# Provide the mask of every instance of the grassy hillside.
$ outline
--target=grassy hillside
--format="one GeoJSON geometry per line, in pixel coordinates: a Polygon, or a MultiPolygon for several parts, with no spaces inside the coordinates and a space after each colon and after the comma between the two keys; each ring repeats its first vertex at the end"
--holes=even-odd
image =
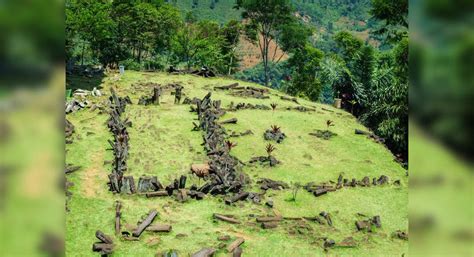
{"type": "MultiPolygon", "coordinates": [[[[117,246],[113,256],[150,256],[168,249],[177,249],[182,257],[206,247],[219,247],[218,236],[226,234],[232,237],[243,237],[246,241],[243,245],[244,256],[327,256],[322,246],[324,236],[333,239],[338,242],[347,237],[353,237],[359,245],[354,248],[333,248],[328,251],[330,256],[398,256],[407,252],[408,242],[391,238],[391,233],[399,229],[408,230],[408,181],[404,170],[393,161],[393,157],[385,147],[363,136],[354,135],[354,128],[365,129],[347,112],[299,99],[303,106],[316,108],[316,112],[287,111],[285,107],[297,107],[296,103],[280,100],[280,92],[270,90],[270,99],[263,100],[231,96],[226,91],[214,91],[213,86],[230,84],[235,81],[223,78],[206,79],[189,75],[174,76],[161,73],[144,73],[128,71],[118,82],[107,76],[102,81],[102,92],[108,93],[110,87],[114,87],[120,96],[129,95],[134,104],[128,106],[123,116],[129,118],[134,124],[128,130],[130,134],[129,174],[137,178],[142,174],[155,175],[165,185],[184,174],[189,175],[190,164],[206,162],[207,157],[202,145],[202,132],[191,131],[198,115],[189,111],[189,105],[174,105],[170,92],[165,92],[160,106],[141,106],[136,104],[140,96],[150,94],[152,89],[132,86],[138,82],[179,83],[184,87],[183,92],[190,98],[197,97],[201,98],[209,91],[213,92],[212,99],[221,100],[224,108],[230,103],[278,104],[277,111],[243,110],[228,112],[222,119],[238,117],[238,123],[224,126],[229,131],[243,132],[249,129],[255,134],[231,139],[238,144],[230,153],[246,164],[240,168],[252,180],[245,190],[256,192],[260,191],[256,182],[259,177],[305,184],[311,182],[336,181],[342,171],[347,178],[379,177],[386,174],[392,182],[400,178],[401,186],[392,185],[365,187],[345,188],[317,198],[303,189],[298,193],[297,201],[290,201],[291,189],[278,191],[268,190],[265,198],[274,202],[273,210],[263,204],[258,205],[248,201],[229,206],[225,204],[222,197],[207,196],[201,201],[191,200],[182,204],[169,197],[148,199],[137,195],[113,195],[106,185],[111,168],[105,161],[113,159],[107,140],[113,138],[105,125],[108,115],[84,109],[66,117],[77,127],[73,143],[66,146],[66,163],[83,166],[80,170],[67,176],[74,185],[70,190],[73,194],[69,204],[70,210],[67,214],[67,232],[66,251],[68,256],[92,256],[91,247],[96,240],[94,234],[96,230],[101,230],[110,235],[114,234],[114,203],[117,199],[123,202],[122,223],[134,224],[153,207],[159,211],[157,222],[173,224],[172,233],[156,235],[144,233],[138,242],[122,241],[114,236],[117,246]],[[272,125],[278,125],[288,137],[281,144],[277,144],[274,156],[283,163],[272,168],[247,164],[251,157],[265,155],[265,146],[268,142],[263,139],[263,132],[272,125]],[[277,229],[263,230],[255,221],[255,216],[280,214],[287,217],[317,216],[322,210],[332,214],[333,227],[309,221],[284,220],[277,229]],[[354,222],[360,219],[359,212],[368,216],[380,215],[383,227],[372,233],[357,232],[354,222]],[[336,125],[330,129],[338,135],[328,141],[308,135],[318,129],[326,129],[326,122],[329,118],[336,125]],[[236,225],[213,221],[212,213],[234,214],[243,224],[236,225]],[[159,238],[159,244],[151,246],[147,243],[153,238],[159,238]]],[[[96,103],[104,102],[108,96],[88,99],[96,103]]],[[[190,177],[188,184],[204,184],[196,178],[190,177]]],[[[84,83],[84,79],[70,78],[71,83],[84,83]]],[[[224,249],[220,249],[216,256],[229,256],[224,249]]],[[[244,82],[238,82],[242,85],[260,86],[244,82]]]]}

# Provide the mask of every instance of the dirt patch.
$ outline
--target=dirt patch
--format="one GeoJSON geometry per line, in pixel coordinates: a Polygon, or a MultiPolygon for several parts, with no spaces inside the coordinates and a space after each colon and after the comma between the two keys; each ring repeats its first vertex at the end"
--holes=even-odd
{"type": "Polygon", "coordinates": [[[233,231],[229,234],[231,234],[235,237],[239,237],[245,239],[246,241],[251,240],[254,238],[249,236],[248,235],[238,231],[233,231]]]}
{"type": "Polygon", "coordinates": [[[92,155],[91,162],[91,166],[83,170],[82,174],[82,178],[81,189],[83,195],[87,197],[96,197],[98,192],[102,189],[102,184],[104,184],[108,181],[107,176],[107,172],[103,170],[102,164],[104,159],[104,152],[97,152],[92,155]]]}

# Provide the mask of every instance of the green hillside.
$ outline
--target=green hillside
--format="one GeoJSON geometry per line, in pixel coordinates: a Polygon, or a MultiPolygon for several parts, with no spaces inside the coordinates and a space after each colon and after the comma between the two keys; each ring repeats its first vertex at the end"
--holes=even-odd
{"type": "MultiPolygon", "coordinates": [[[[318,48],[325,50],[330,50],[335,45],[332,38],[335,33],[343,30],[352,31],[357,37],[378,46],[378,42],[369,36],[369,31],[378,27],[380,23],[372,18],[369,12],[371,5],[370,0],[340,0],[336,1],[322,0],[292,0],[297,15],[306,23],[311,25],[315,30],[314,41],[318,48]]],[[[216,21],[220,24],[224,24],[232,19],[241,20],[241,11],[233,8],[235,4],[235,0],[171,0],[168,1],[178,7],[183,16],[190,12],[199,20],[211,20],[216,21]]]]}
{"type": "MultiPolygon", "coordinates": [[[[173,105],[174,97],[166,90],[159,106],[147,106],[137,105],[139,98],[152,93],[152,88],[138,85],[138,82],[154,82],[163,85],[178,83],[184,87],[183,92],[189,98],[202,98],[211,90],[213,100],[221,100],[224,109],[232,102],[270,105],[276,103],[276,110],[247,110],[229,111],[220,119],[238,118],[237,124],[224,125],[229,135],[233,131],[239,133],[250,129],[254,134],[228,139],[238,144],[230,153],[244,163],[238,167],[250,179],[244,190],[251,192],[260,192],[257,180],[264,177],[289,183],[300,183],[337,181],[340,174],[349,179],[355,178],[389,176],[389,183],[385,185],[348,187],[317,197],[303,189],[298,192],[296,201],[291,201],[292,189],[267,191],[259,205],[247,200],[226,206],[223,196],[207,196],[201,201],[191,199],[181,204],[172,197],[147,198],[139,195],[115,195],[108,191],[107,180],[112,168],[106,161],[112,160],[113,155],[107,140],[113,138],[106,125],[109,114],[84,109],[66,116],[75,126],[74,143],[66,145],[66,163],[83,166],[80,170],[66,176],[75,185],[70,188],[72,196],[68,203],[66,256],[92,256],[91,245],[98,240],[94,236],[96,229],[114,236],[115,200],[120,200],[123,204],[122,223],[134,225],[151,209],[158,209],[159,215],[155,222],[173,224],[172,232],[158,235],[148,232],[143,233],[139,241],[125,241],[113,236],[116,247],[113,256],[151,256],[168,249],[177,249],[180,256],[187,256],[205,247],[219,248],[216,256],[228,256],[225,248],[234,238],[241,237],[246,240],[242,247],[244,256],[400,256],[408,251],[408,242],[392,237],[393,232],[408,229],[408,179],[404,171],[385,147],[364,136],[354,135],[354,129],[366,130],[351,114],[329,106],[298,99],[299,104],[281,99],[282,92],[270,90],[269,99],[244,98],[230,95],[228,91],[214,90],[215,86],[228,85],[237,81],[224,78],[204,78],[191,75],[170,75],[163,73],[148,73],[127,71],[123,78],[106,77],[101,81],[102,92],[108,94],[111,87],[115,88],[119,96],[129,96],[133,103],[127,106],[122,118],[129,118],[133,125],[129,128],[130,146],[127,175],[132,175],[137,179],[143,174],[157,176],[164,186],[183,175],[189,176],[187,186],[205,183],[190,174],[189,165],[206,162],[207,156],[202,145],[202,132],[192,130],[197,117],[188,104],[173,105]],[[251,157],[266,155],[263,134],[272,125],[278,125],[288,137],[280,144],[274,143],[276,149],[273,154],[282,163],[274,167],[249,164],[251,157]],[[306,219],[284,219],[275,229],[262,229],[254,217],[280,215],[286,218],[316,217],[323,211],[331,213],[333,227],[306,219]],[[370,232],[356,231],[355,221],[380,215],[382,227],[370,232]],[[333,120],[334,126],[328,128],[338,135],[328,140],[308,135],[318,129],[325,130],[327,120],[333,120]],[[211,219],[214,212],[233,215],[242,223],[235,225],[211,219]],[[351,236],[357,244],[354,248],[346,248],[338,245],[343,239],[351,236]],[[325,237],[335,240],[336,245],[325,252],[323,245],[325,237]],[[302,106],[316,111],[306,112],[286,108],[302,106]],[[232,240],[223,243],[216,238],[228,234],[232,240]],[[269,199],[274,202],[273,209],[264,204],[269,199]],[[149,243],[153,240],[160,240],[157,244],[149,243]],[[393,184],[400,179],[400,185],[393,184]]],[[[87,96],[91,104],[105,105],[109,95],[98,97],[87,96]]],[[[88,79],[71,76],[67,80],[74,86],[86,85],[88,79]]],[[[241,86],[264,87],[254,84],[238,81],[241,86]]]]}
{"type": "Polygon", "coordinates": [[[170,0],[170,2],[178,8],[184,16],[187,12],[192,12],[198,20],[211,20],[216,21],[221,24],[223,24],[232,19],[237,20],[241,20],[241,11],[237,10],[233,8],[235,4],[235,0],[201,0],[197,1],[193,0],[170,0]],[[214,8],[211,8],[212,2],[214,2],[214,8]],[[197,2],[197,5],[193,5],[193,2],[197,2]]]}

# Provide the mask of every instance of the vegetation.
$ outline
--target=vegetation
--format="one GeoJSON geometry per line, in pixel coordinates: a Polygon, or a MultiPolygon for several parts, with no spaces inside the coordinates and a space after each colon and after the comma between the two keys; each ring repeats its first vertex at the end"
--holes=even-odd
{"type": "Polygon", "coordinates": [[[370,3],[366,0],[311,1],[279,0],[200,1],[152,1],[140,0],[136,1],[120,0],[114,1],[68,0],[66,4],[67,61],[83,64],[101,63],[103,67],[116,67],[121,64],[132,70],[164,70],[167,66],[182,67],[188,70],[206,67],[221,75],[232,75],[243,80],[256,82],[282,91],[291,95],[331,104],[334,98],[342,98],[342,107],[357,117],[378,135],[385,138],[389,148],[406,160],[407,156],[408,114],[408,73],[407,0],[374,0],[370,3]],[[381,45],[375,44],[367,39],[362,39],[356,33],[334,25],[332,18],[335,12],[365,23],[366,27],[381,45]],[[261,63],[251,69],[239,72],[240,61],[239,44],[243,37],[258,46],[261,63]],[[231,2],[236,6],[231,13],[237,12],[242,17],[211,20],[205,18],[198,10],[209,8],[219,16],[222,11],[219,6],[230,6],[231,2]],[[331,33],[322,33],[320,29],[322,25],[331,33]],[[329,13],[317,19],[315,15],[325,13],[329,13]],[[327,46],[328,38],[329,34],[331,43],[327,46]],[[184,5],[190,7],[179,10],[184,5]],[[318,38],[320,34],[327,39],[318,38]]]}
{"type": "Polygon", "coordinates": [[[326,123],[327,129],[328,131],[330,127],[335,125],[333,121],[331,120],[327,120],[326,123]]]}
{"type": "Polygon", "coordinates": [[[270,78],[269,77],[269,70],[271,63],[278,63],[281,59],[283,55],[277,58],[276,53],[279,45],[277,44],[273,53],[270,52],[270,44],[276,41],[280,33],[285,33],[288,25],[292,22],[292,6],[289,0],[236,0],[236,9],[243,9],[242,17],[249,21],[245,26],[246,35],[249,40],[258,46],[264,69],[264,85],[268,86],[270,78]]]}
{"type": "Polygon", "coordinates": [[[269,143],[266,147],[266,151],[268,156],[272,156],[271,155],[273,152],[274,151],[276,150],[276,147],[273,145],[269,143]]]}
{"type": "Polygon", "coordinates": [[[297,195],[302,186],[300,183],[294,182],[296,183],[292,183],[292,196],[291,200],[294,201],[296,201],[297,197],[297,195]]]}
{"type": "MultiPolygon", "coordinates": [[[[217,237],[224,234],[230,235],[232,241],[237,237],[244,237],[247,241],[242,245],[245,256],[290,256],[294,255],[311,256],[327,254],[316,237],[329,237],[339,242],[349,235],[361,244],[355,248],[340,248],[328,249],[331,255],[381,256],[396,255],[407,252],[409,242],[392,240],[388,235],[398,229],[407,230],[408,177],[384,146],[354,134],[354,128],[365,130],[366,128],[345,112],[328,106],[298,98],[301,105],[328,109],[342,115],[329,112],[317,113],[307,113],[285,110],[294,103],[280,99],[281,92],[271,89],[270,99],[244,99],[251,104],[278,104],[280,110],[272,117],[271,110],[243,110],[226,114],[221,120],[237,117],[239,123],[227,126],[234,131],[253,130],[255,134],[231,139],[239,146],[232,149],[232,155],[244,162],[256,156],[261,156],[268,143],[260,134],[268,125],[277,123],[290,136],[271,154],[282,163],[274,167],[245,165],[241,169],[253,181],[263,178],[303,184],[313,181],[324,181],[335,180],[342,169],[348,178],[378,177],[385,174],[392,180],[401,179],[401,188],[390,186],[363,188],[348,188],[317,198],[303,189],[298,190],[297,201],[289,201],[292,189],[268,191],[274,203],[273,209],[247,201],[241,202],[236,206],[225,205],[222,198],[209,196],[200,201],[191,200],[182,204],[170,198],[148,198],[136,195],[115,195],[109,192],[106,184],[111,165],[102,164],[113,157],[107,141],[111,136],[105,124],[108,116],[86,110],[73,113],[67,117],[76,127],[74,143],[66,145],[67,153],[66,162],[82,166],[81,170],[69,175],[67,179],[74,183],[66,220],[66,256],[92,255],[91,246],[95,241],[95,230],[100,229],[107,234],[114,235],[115,200],[123,202],[122,223],[135,225],[142,215],[155,207],[160,214],[155,222],[173,224],[172,232],[159,235],[160,244],[148,247],[147,242],[157,236],[146,232],[137,241],[123,241],[114,236],[116,247],[114,256],[151,256],[169,249],[177,249],[180,257],[193,253],[204,247],[213,247],[219,244],[217,237]],[[303,229],[295,234],[290,233],[292,228],[298,226],[297,221],[285,221],[277,229],[265,230],[243,223],[256,221],[248,215],[273,216],[275,209],[284,217],[315,217],[323,210],[332,214],[334,228],[313,222],[308,222],[311,232],[303,229]],[[355,232],[354,222],[358,212],[368,215],[381,215],[383,227],[367,241],[367,234],[355,232]],[[307,135],[315,129],[325,129],[325,123],[329,118],[339,125],[331,128],[340,135],[328,141],[307,135]],[[212,213],[232,214],[244,224],[238,225],[211,221],[212,213]],[[185,234],[186,238],[180,238],[177,234],[185,234]]],[[[202,133],[192,131],[196,113],[190,113],[188,105],[174,105],[174,96],[167,93],[162,95],[161,106],[150,106],[128,105],[124,114],[134,125],[128,129],[130,137],[130,148],[127,175],[138,177],[144,175],[156,175],[163,185],[169,185],[176,178],[189,174],[189,164],[206,162],[207,158],[202,145],[202,133]]],[[[113,81],[113,75],[105,77],[100,85],[105,93],[113,86],[120,96],[129,95],[135,104],[142,94],[132,84],[152,82],[161,84],[180,83],[186,96],[201,98],[207,94],[209,85],[227,85],[238,82],[243,86],[262,87],[258,85],[226,78],[202,78],[190,75],[169,75],[161,73],[126,71],[119,81],[113,81]]],[[[213,99],[222,100],[222,106],[242,101],[240,97],[232,96],[224,91],[213,91],[213,99]]],[[[249,192],[259,192],[259,184],[253,183],[248,187],[249,192]]],[[[108,96],[91,99],[98,102],[106,101],[108,96]]],[[[217,252],[216,256],[228,256],[224,249],[217,252]]],[[[189,185],[199,182],[188,177],[189,185]]],[[[149,92],[149,88],[144,87],[142,92],[149,92]]]]}

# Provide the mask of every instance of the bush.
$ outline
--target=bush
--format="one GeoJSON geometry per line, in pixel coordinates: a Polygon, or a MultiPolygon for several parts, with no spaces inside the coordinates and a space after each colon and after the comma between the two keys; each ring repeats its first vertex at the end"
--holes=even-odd
{"type": "Polygon", "coordinates": [[[166,65],[166,61],[160,56],[157,56],[153,58],[154,59],[144,61],[142,65],[142,68],[146,70],[158,70],[162,71],[165,69],[166,65]]]}
{"type": "Polygon", "coordinates": [[[122,62],[119,64],[125,66],[125,69],[128,70],[140,71],[142,67],[142,65],[138,62],[133,59],[128,59],[122,62]]]}
{"type": "MultiPolygon", "coordinates": [[[[270,76],[270,87],[277,89],[282,89],[285,83],[285,81],[289,76],[290,72],[286,69],[285,62],[280,63],[275,65],[270,65],[269,78],[270,76]]],[[[233,76],[237,79],[253,82],[263,85],[265,84],[264,68],[262,62],[254,67],[237,73],[233,76]]]]}

